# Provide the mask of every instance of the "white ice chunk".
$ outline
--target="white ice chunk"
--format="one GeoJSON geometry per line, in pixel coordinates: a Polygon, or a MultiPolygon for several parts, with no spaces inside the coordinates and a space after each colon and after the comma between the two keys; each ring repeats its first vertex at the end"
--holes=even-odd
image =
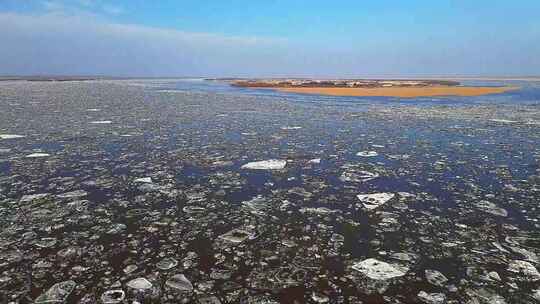
{"type": "Polygon", "coordinates": [[[22,135],[8,134],[0,134],[0,140],[9,139],[16,139],[23,138],[26,137],[22,135]]]}
{"type": "Polygon", "coordinates": [[[381,206],[393,198],[394,198],[395,194],[391,193],[374,193],[370,194],[361,194],[357,195],[357,198],[362,202],[364,207],[369,210],[372,210],[377,208],[381,206]]]}
{"type": "Polygon", "coordinates": [[[268,160],[252,162],[245,164],[241,167],[242,169],[261,170],[279,170],[284,169],[288,161],[284,160],[270,159],[272,160],[268,160]]]}
{"type": "Polygon", "coordinates": [[[34,153],[27,155],[26,158],[38,158],[49,157],[50,155],[51,154],[43,153],[34,153]]]}
{"type": "Polygon", "coordinates": [[[145,278],[144,278],[140,277],[142,278],[137,278],[130,281],[126,284],[129,287],[134,289],[143,290],[151,289],[152,288],[152,284],[145,278]]]}
{"type": "Polygon", "coordinates": [[[54,284],[53,286],[44,293],[39,296],[35,301],[35,303],[65,303],[67,299],[72,292],[76,285],[75,281],[70,280],[54,284]]]}
{"type": "Polygon", "coordinates": [[[145,177],[143,178],[138,178],[133,181],[136,183],[152,183],[152,181],[151,177],[145,177]]]}
{"type": "Polygon", "coordinates": [[[375,151],[363,151],[359,152],[355,155],[362,157],[373,157],[378,156],[378,153],[375,151]]]}
{"type": "Polygon", "coordinates": [[[515,273],[519,275],[518,280],[525,281],[535,282],[540,280],[540,274],[534,265],[526,261],[520,260],[514,260],[509,263],[508,267],[508,271],[515,273]]]}
{"type": "Polygon", "coordinates": [[[356,264],[352,266],[353,269],[360,272],[366,276],[372,279],[377,280],[385,280],[397,277],[403,276],[407,273],[408,269],[407,267],[399,265],[386,263],[373,258],[369,258],[356,264]]]}
{"type": "Polygon", "coordinates": [[[191,282],[182,274],[177,274],[168,279],[165,284],[169,287],[180,291],[191,291],[193,290],[193,286],[191,282]]]}

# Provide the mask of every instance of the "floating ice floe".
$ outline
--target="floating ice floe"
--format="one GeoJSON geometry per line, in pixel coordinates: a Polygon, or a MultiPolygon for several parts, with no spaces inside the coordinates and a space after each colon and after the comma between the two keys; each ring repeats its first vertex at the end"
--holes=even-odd
{"type": "Polygon", "coordinates": [[[193,290],[193,286],[191,282],[182,274],[176,274],[168,279],[165,284],[169,287],[176,290],[181,291],[191,291],[193,290]]]}
{"type": "Polygon", "coordinates": [[[145,278],[144,278],[140,277],[142,278],[137,278],[130,281],[125,285],[127,286],[134,289],[143,290],[151,289],[152,287],[152,283],[151,283],[145,278]]]}
{"type": "Polygon", "coordinates": [[[380,155],[375,151],[362,151],[360,152],[359,152],[355,155],[362,157],[374,157],[380,155]]]}
{"type": "Polygon", "coordinates": [[[245,164],[241,167],[242,169],[261,170],[279,170],[284,169],[288,161],[284,160],[270,159],[272,160],[268,160],[252,162],[245,164]]]}
{"type": "Polygon", "coordinates": [[[178,265],[178,261],[176,259],[170,258],[165,258],[161,260],[156,264],[156,266],[157,268],[163,270],[168,270],[173,268],[177,266],[178,265]]]}
{"type": "Polygon", "coordinates": [[[420,291],[417,296],[419,300],[423,302],[423,303],[432,304],[442,304],[446,303],[446,298],[445,294],[441,293],[428,293],[424,291],[420,291]]]}
{"type": "Polygon", "coordinates": [[[91,124],[110,124],[113,122],[109,120],[103,120],[101,121],[93,121],[89,123],[91,124]]]}
{"type": "Polygon", "coordinates": [[[25,195],[19,200],[22,202],[29,202],[35,200],[42,199],[51,195],[50,193],[41,193],[39,194],[25,195]]]}
{"type": "Polygon", "coordinates": [[[109,290],[104,292],[101,297],[101,301],[105,304],[115,304],[120,303],[124,300],[125,296],[125,292],[123,290],[119,289],[112,289],[114,290],[109,290]]]}
{"type": "Polygon", "coordinates": [[[255,235],[254,234],[245,230],[239,229],[234,229],[218,237],[221,239],[237,244],[241,243],[253,237],[255,235]]]}
{"type": "Polygon", "coordinates": [[[77,198],[87,196],[88,194],[86,191],[82,190],[77,190],[69,192],[57,195],[58,198],[77,198]]]}
{"type": "Polygon", "coordinates": [[[304,207],[306,208],[301,208],[300,207],[299,212],[304,213],[316,214],[323,215],[329,214],[337,212],[336,210],[328,209],[330,208],[320,207],[315,208],[309,207],[304,207]]]}
{"type": "Polygon", "coordinates": [[[56,245],[58,239],[50,237],[44,237],[46,238],[41,238],[41,239],[35,242],[35,244],[37,247],[44,248],[50,248],[56,245]]]}
{"type": "Polygon", "coordinates": [[[506,217],[508,214],[507,210],[504,209],[496,206],[495,204],[488,201],[483,200],[476,203],[475,206],[480,210],[487,213],[499,216],[506,217]]]}
{"type": "Polygon", "coordinates": [[[49,157],[50,155],[51,154],[43,153],[34,153],[27,155],[26,158],[40,158],[49,157]]]}
{"type": "Polygon", "coordinates": [[[133,181],[136,183],[152,183],[152,181],[151,177],[145,177],[143,178],[138,178],[133,181]]]}
{"type": "Polygon", "coordinates": [[[374,179],[380,176],[379,175],[379,174],[366,171],[344,171],[340,177],[340,180],[344,182],[366,182],[374,179]]]}
{"type": "Polygon", "coordinates": [[[308,161],[308,163],[313,164],[320,164],[321,160],[321,158],[314,158],[316,159],[312,159],[308,161]]]}
{"type": "Polygon", "coordinates": [[[361,201],[363,205],[366,209],[371,210],[375,209],[383,205],[387,202],[393,198],[394,198],[395,194],[391,193],[373,193],[371,194],[361,194],[357,195],[357,198],[361,201]]]}
{"type": "Polygon", "coordinates": [[[9,139],[16,139],[23,138],[26,137],[22,135],[8,134],[0,134],[0,140],[9,139]]]}
{"type": "Polygon", "coordinates": [[[514,260],[509,263],[508,267],[508,271],[519,274],[519,276],[515,279],[522,281],[536,282],[540,280],[540,274],[534,265],[526,261],[520,260],[514,260]]]}
{"type": "Polygon", "coordinates": [[[295,130],[302,129],[302,127],[298,126],[287,126],[280,128],[283,130],[295,130]]]}
{"type": "Polygon", "coordinates": [[[391,264],[372,258],[370,258],[356,264],[352,266],[353,269],[372,279],[377,280],[386,280],[394,278],[403,276],[407,273],[408,269],[407,267],[399,265],[391,264]]]}
{"type": "Polygon", "coordinates": [[[492,122],[505,123],[517,123],[517,121],[510,120],[504,119],[490,119],[488,120],[492,122]]]}
{"type": "Polygon", "coordinates": [[[449,280],[442,273],[436,270],[427,269],[426,271],[425,269],[425,275],[428,282],[433,285],[441,287],[444,287],[444,284],[449,280]]]}
{"type": "Polygon", "coordinates": [[[35,301],[36,304],[45,303],[66,303],[67,299],[74,289],[76,285],[75,281],[70,280],[62,282],[55,284],[51,287],[44,293],[39,296],[35,301]]]}

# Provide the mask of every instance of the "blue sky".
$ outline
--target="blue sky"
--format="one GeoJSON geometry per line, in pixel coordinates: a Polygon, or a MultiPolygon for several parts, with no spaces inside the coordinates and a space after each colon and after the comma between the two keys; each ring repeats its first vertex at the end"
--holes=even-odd
{"type": "Polygon", "coordinates": [[[540,75],[540,1],[527,0],[505,1],[464,0],[354,1],[309,1],[289,0],[245,1],[236,0],[222,1],[70,0],[0,0],[0,35],[3,45],[0,49],[0,74],[92,74],[126,76],[328,76],[334,77],[476,75],[503,76],[540,75]]]}

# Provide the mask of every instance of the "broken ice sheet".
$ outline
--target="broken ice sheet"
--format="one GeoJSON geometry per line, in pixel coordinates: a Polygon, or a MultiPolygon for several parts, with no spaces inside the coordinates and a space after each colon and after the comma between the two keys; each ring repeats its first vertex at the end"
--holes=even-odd
{"type": "Polygon", "coordinates": [[[386,280],[398,277],[404,276],[408,271],[407,267],[396,264],[390,264],[373,258],[369,258],[353,265],[352,268],[357,271],[370,278],[376,280],[386,280]]]}
{"type": "Polygon", "coordinates": [[[374,193],[370,194],[358,194],[357,197],[362,203],[364,208],[371,210],[375,209],[383,205],[390,200],[395,197],[395,194],[391,193],[374,193]]]}
{"type": "Polygon", "coordinates": [[[35,301],[35,303],[66,303],[67,299],[72,292],[76,285],[75,281],[70,280],[62,282],[55,284],[51,287],[44,293],[39,296],[35,301]]]}
{"type": "Polygon", "coordinates": [[[270,159],[272,160],[268,160],[252,162],[245,164],[241,167],[242,169],[259,170],[280,170],[284,169],[287,164],[287,160],[270,159]]]}
{"type": "Polygon", "coordinates": [[[509,263],[508,267],[508,271],[517,274],[516,279],[522,281],[526,281],[535,282],[540,280],[540,273],[534,265],[526,261],[518,260],[514,260],[509,263]]]}
{"type": "Polygon", "coordinates": [[[488,201],[483,200],[478,202],[475,205],[478,209],[487,213],[499,216],[505,217],[509,214],[508,213],[505,209],[498,207],[495,204],[488,201]]]}

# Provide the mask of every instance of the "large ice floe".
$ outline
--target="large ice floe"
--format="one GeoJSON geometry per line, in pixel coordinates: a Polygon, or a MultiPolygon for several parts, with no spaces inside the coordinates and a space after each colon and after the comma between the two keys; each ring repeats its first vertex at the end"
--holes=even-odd
{"type": "Polygon", "coordinates": [[[352,266],[353,269],[372,279],[377,280],[386,280],[398,277],[404,276],[407,272],[408,268],[404,266],[394,264],[390,264],[373,258],[369,258],[352,266]]]}
{"type": "Polygon", "coordinates": [[[284,169],[288,161],[284,160],[270,159],[272,160],[268,160],[252,162],[245,164],[241,167],[242,169],[259,170],[279,170],[284,169]]]}

